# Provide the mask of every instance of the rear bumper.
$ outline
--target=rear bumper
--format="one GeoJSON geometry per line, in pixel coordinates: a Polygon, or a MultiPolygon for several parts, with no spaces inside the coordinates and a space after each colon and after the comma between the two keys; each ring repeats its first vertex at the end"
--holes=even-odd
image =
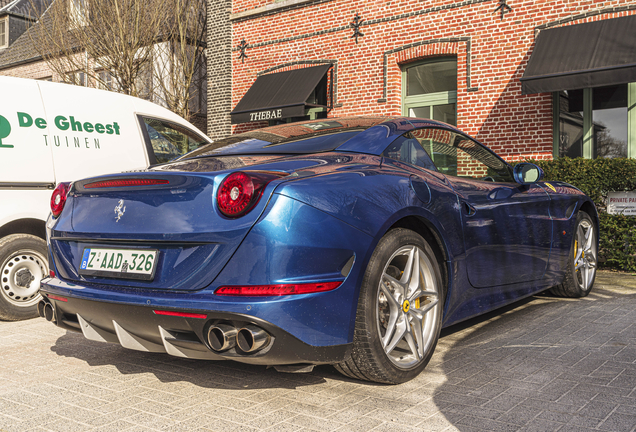
{"type": "Polygon", "coordinates": [[[142,351],[165,353],[179,357],[212,360],[232,360],[244,363],[261,365],[328,364],[342,361],[350,357],[351,343],[322,346],[315,346],[305,343],[279,327],[265,320],[246,314],[227,312],[191,309],[183,310],[152,305],[153,301],[149,299],[146,306],[105,302],[65,295],[44,281],[41,291],[45,302],[50,303],[53,308],[53,321],[57,326],[71,331],[82,332],[87,339],[103,342],[117,343],[126,348],[142,351]],[[267,343],[256,352],[248,353],[241,350],[238,346],[219,352],[213,351],[208,340],[209,329],[218,324],[224,324],[239,329],[249,325],[258,327],[266,332],[269,337],[267,343]],[[201,317],[187,317],[155,314],[156,310],[164,311],[185,312],[201,317]]]}

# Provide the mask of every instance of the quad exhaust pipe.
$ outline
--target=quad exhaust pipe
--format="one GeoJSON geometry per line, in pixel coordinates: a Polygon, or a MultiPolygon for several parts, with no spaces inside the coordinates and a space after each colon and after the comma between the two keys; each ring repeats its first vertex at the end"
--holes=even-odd
{"type": "Polygon", "coordinates": [[[258,351],[267,346],[271,339],[270,335],[262,328],[252,325],[247,325],[239,329],[230,324],[223,324],[219,323],[210,327],[207,335],[209,346],[216,352],[223,352],[238,346],[239,350],[245,353],[253,353],[258,351]]]}
{"type": "Polygon", "coordinates": [[[211,327],[208,332],[208,342],[213,350],[219,352],[233,348],[236,344],[236,336],[238,332],[236,328],[227,324],[218,324],[211,327]]]}
{"type": "Polygon", "coordinates": [[[239,348],[246,353],[255,352],[261,349],[269,343],[270,339],[270,335],[264,330],[258,327],[252,325],[248,325],[238,330],[237,343],[239,348]]]}
{"type": "Polygon", "coordinates": [[[47,321],[51,322],[54,320],[55,312],[54,314],[54,309],[51,303],[42,300],[38,303],[37,308],[39,316],[46,319],[47,321]]]}

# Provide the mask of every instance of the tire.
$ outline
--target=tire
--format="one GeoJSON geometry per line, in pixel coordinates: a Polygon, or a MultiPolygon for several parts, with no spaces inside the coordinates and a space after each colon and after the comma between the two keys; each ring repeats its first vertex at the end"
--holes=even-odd
{"type": "Polygon", "coordinates": [[[593,286],[596,273],[597,263],[597,232],[595,224],[589,215],[581,210],[577,215],[574,233],[568,259],[568,263],[565,274],[564,281],[560,284],[550,289],[551,294],[561,297],[577,298],[587,296],[590,292],[593,286]]]}
{"type": "Polygon", "coordinates": [[[444,295],[444,290],[439,263],[431,247],[421,236],[410,230],[399,228],[390,231],[381,239],[370,260],[363,279],[357,310],[351,358],[335,365],[337,370],[348,377],[388,384],[403,383],[416,377],[427,365],[434,351],[440,334],[444,295]]]}
{"type": "Polygon", "coordinates": [[[37,305],[41,298],[39,291],[41,279],[48,275],[48,249],[45,241],[38,237],[26,234],[13,234],[0,239],[0,319],[11,321],[33,318],[38,316],[37,305]]]}

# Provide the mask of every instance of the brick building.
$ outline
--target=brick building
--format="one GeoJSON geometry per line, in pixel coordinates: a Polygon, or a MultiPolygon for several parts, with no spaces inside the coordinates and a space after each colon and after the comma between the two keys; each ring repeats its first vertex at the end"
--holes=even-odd
{"type": "Polygon", "coordinates": [[[627,108],[636,104],[636,57],[636,40],[629,29],[636,28],[636,1],[513,0],[409,0],[389,1],[347,0],[210,0],[208,47],[208,98],[208,132],[212,138],[294,119],[325,118],[354,115],[403,115],[433,118],[454,124],[510,160],[528,157],[547,158],[560,155],[594,157],[601,156],[636,156],[636,111],[627,108]]]}

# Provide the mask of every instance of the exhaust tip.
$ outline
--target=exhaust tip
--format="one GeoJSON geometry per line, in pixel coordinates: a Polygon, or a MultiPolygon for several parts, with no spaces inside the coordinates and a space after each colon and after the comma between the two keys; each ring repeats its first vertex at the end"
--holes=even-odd
{"type": "Polygon", "coordinates": [[[238,346],[243,352],[248,353],[256,352],[266,346],[270,340],[270,335],[264,330],[256,326],[248,325],[239,330],[236,338],[238,346]]]}
{"type": "Polygon", "coordinates": [[[210,327],[208,331],[208,342],[213,351],[221,352],[233,348],[236,344],[237,334],[238,332],[236,328],[228,324],[219,324],[210,327]]]}
{"type": "Polygon", "coordinates": [[[44,310],[46,303],[44,300],[39,300],[41,301],[37,304],[37,308],[38,314],[41,318],[45,318],[44,310]]]}
{"type": "Polygon", "coordinates": [[[43,311],[44,317],[47,321],[52,322],[54,317],[54,310],[51,304],[50,303],[46,303],[43,308],[43,311]]]}

